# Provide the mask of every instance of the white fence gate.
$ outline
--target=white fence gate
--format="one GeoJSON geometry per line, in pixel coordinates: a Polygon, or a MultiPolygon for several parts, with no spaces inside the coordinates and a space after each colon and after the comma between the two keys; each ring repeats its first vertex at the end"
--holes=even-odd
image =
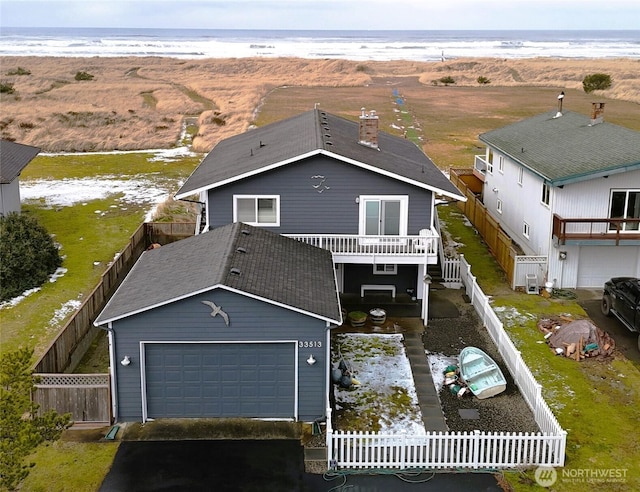
{"type": "Polygon", "coordinates": [[[527,275],[534,275],[537,281],[537,285],[542,287],[546,278],[548,258],[547,256],[523,256],[519,255],[514,257],[514,273],[511,288],[515,290],[518,287],[527,287],[527,275]]]}
{"type": "Polygon", "coordinates": [[[535,379],[489,304],[489,299],[481,290],[471,272],[471,267],[461,254],[460,261],[460,281],[484,324],[529,407],[541,432],[534,433],[486,432],[430,432],[425,435],[389,434],[358,432],[333,431],[331,424],[331,410],[328,408],[327,429],[328,467],[333,468],[353,468],[440,469],[463,468],[479,469],[488,468],[517,468],[543,465],[557,467],[564,466],[566,447],[566,432],[560,425],[542,396],[541,386],[535,379]]]}

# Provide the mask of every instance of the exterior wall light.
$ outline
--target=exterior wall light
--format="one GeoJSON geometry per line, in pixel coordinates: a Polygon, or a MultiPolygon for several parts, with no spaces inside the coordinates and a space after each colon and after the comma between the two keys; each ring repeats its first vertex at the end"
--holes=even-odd
{"type": "Polygon", "coordinates": [[[315,358],[314,359],[312,353],[306,361],[310,366],[315,364],[317,362],[315,358]]]}
{"type": "Polygon", "coordinates": [[[131,360],[129,356],[127,355],[125,355],[121,361],[120,360],[121,365],[126,367],[127,366],[131,364],[131,360]]]}

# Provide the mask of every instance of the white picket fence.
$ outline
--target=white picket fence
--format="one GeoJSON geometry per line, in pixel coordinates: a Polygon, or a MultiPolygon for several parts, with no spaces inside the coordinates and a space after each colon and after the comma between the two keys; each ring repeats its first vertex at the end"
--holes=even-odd
{"type": "Polygon", "coordinates": [[[471,272],[471,267],[461,254],[460,260],[461,270],[459,279],[478,314],[489,332],[514,380],[532,411],[540,432],[535,433],[483,432],[428,432],[424,435],[388,434],[365,432],[333,431],[331,423],[331,409],[328,410],[327,426],[328,468],[448,469],[458,468],[481,469],[516,468],[539,466],[564,467],[566,447],[566,432],[560,425],[542,396],[541,386],[535,379],[489,304],[489,299],[481,290],[471,272]]]}

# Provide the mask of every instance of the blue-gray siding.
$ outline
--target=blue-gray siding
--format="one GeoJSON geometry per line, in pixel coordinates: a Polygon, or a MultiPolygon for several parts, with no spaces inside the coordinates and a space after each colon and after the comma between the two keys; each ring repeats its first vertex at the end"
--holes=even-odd
{"type": "Polygon", "coordinates": [[[292,341],[322,346],[311,349],[299,348],[298,375],[298,419],[304,421],[311,421],[324,415],[327,376],[325,355],[326,325],[324,321],[252,298],[221,289],[216,289],[114,322],[114,328],[118,411],[118,418],[122,421],[136,421],[142,418],[140,342],[231,342],[292,341]],[[222,317],[210,317],[211,309],[202,303],[203,300],[213,301],[228,314],[231,326],[226,326],[222,317]],[[127,367],[118,364],[128,354],[133,362],[127,367]],[[307,365],[306,360],[312,352],[317,364],[307,365]]]}
{"type": "Polygon", "coordinates": [[[225,225],[233,221],[233,194],[262,195],[280,195],[280,227],[268,228],[282,234],[294,233],[305,234],[357,234],[359,223],[359,206],[355,199],[360,195],[409,195],[409,211],[408,234],[415,234],[431,225],[431,192],[397,180],[383,176],[325,156],[316,156],[215,189],[208,191],[210,227],[225,225]]]}
{"type": "Polygon", "coordinates": [[[367,264],[344,264],[344,280],[343,293],[361,294],[361,285],[394,285],[396,288],[396,295],[401,294],[406,294],[409,288],[417,293],[417,277],[418,267],[415,265],[397,265],[397,275],[381,275],[373,274],[373,265],[367,264]]]}

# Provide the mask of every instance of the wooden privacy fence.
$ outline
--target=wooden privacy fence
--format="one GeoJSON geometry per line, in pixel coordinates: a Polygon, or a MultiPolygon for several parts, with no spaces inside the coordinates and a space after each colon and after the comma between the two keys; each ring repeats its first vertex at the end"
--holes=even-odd
{"type": "Polygon", "coordinates": [[[111,423],[111,412],[109,378],[108,374],[35,374],[38,380],[32,394],[32,400],[39,405],[39,412],[44,412],[50,409],[55,409],[57,413],[62,414],[70,413],[73,422],[111,423]]]}
{"type": "Polygon", "coordinates": [[[485,241],[496,260],[506,274],[509,284],[512,285],[514,280],[515,259],[517,251],[508,235],[501,229],[499,225],[488,213],[481,201],[464,180],[465,172],[473,170],[450,169],[450,180],[467,198],[466,202],[457,201],[457,205],[463,212],[478,231],[485,241]]]}
{"type": "Polygon", "coordinates": [[[103,274],[98,284],[86,298],[80,307],[61,329],[57,336],[34,366],[34,372],[52,374],[73,370],[80,360],[95,337],[98,329],[93,326],[93,322],[110,297],[136,261],[148,245],[144,222],[132,235],[126,247],[119,253],[110,266],[103,274]]]}
{"type": "Polygon", "coordinates": [[[566,448],[566,434],[542,396],[541,385],[537,382],[496,315],[489,305],[489,298],[483,293],[471,272],[471,267],[461,254],[460,281],[489,333],[522,395],[531,409],[540,431],[536,433],[486,432],[428,432],[424,435],[390,434],[336,431],[332,430],[331,409],[327,410],[327,428],[328,468],[396,468],[400,469],[417,468],[470,468],[474,469],[515,468],[538,466],[564,467],[566,448]]]}

